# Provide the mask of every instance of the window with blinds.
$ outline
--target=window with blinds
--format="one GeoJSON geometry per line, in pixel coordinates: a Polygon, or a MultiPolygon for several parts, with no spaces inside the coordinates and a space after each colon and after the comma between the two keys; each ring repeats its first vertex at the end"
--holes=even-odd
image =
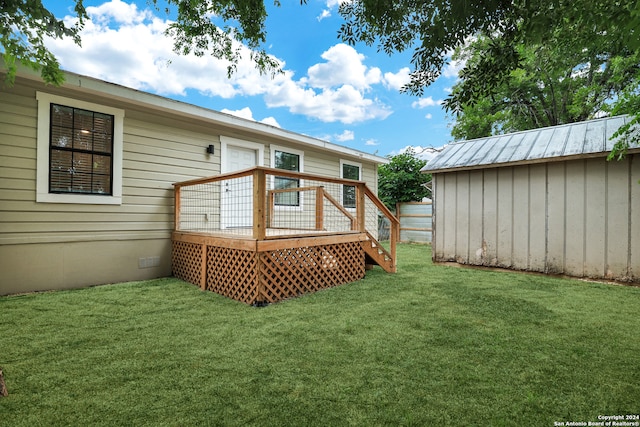
{"type": "Polygon", "coordinates": [[[49,193],[73,193],[99,195],[112,195],[112,185],[114,129],[114,116],[77,108],[51,103],[50,108],[50,120],[49,193]]]}

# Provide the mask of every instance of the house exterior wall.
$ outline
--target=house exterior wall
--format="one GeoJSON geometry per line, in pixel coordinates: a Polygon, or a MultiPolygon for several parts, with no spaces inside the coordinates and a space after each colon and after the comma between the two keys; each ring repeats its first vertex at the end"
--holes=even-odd
{"type": "MultiPolygon", "coordinates": [[[[24,292],[68,288],[168,276],[171,272],[171,251],[170,234],[173,228],[173,182],[220,174],[220,134],[265,144],[265,158],[271,144],[285,146],[293,144],[235,129],[214,126],[197,118],[146,108],[139,102],[131,102],[105,94],[75,88],[45,86],[35,80],[18,77],[13,87],[0,86],[0,218],[0,295],[24,292]],[[44,92],[124,110],[122,168],[122,204],[114,205],[36,202],[38,107],[37,92],[44,92]],[[215,146],[215,154],[209,155],[204,150],[210,143],[215,146]]],[[[305,171],[339,177],[340,155],[301,146],[305,153],[305,171]]],[[[375,174],[378,165],[373,162],[363,162],[363,177],[373,189],[376,185],[375,174]]]]}
{"type": "Polygon", "coordinates": [[[463,264],[490,266],[591,278],[640,282],[640,158],[638,154],[631,154],[624,161],[608,162],[603,158],[593,158],[452,172],[434,173],[433,179],[435,183],[433,259],[440,262],[453,261],[463,264]]]}

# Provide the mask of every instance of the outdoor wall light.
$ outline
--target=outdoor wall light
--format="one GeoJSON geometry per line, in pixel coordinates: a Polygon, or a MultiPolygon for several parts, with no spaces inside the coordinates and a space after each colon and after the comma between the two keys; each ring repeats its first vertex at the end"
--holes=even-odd
{"type": "Polygon", "coordinates": [[[207,149],[206,147],[206,152],[209,154],[214,154],[214,145],[208,145],[207,149]]]}

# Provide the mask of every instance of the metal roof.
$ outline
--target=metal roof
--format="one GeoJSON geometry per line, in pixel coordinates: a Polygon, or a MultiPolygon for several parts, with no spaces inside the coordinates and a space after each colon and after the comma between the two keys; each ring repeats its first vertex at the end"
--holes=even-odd
{"type": "MultiPolygon", "coordinates": [[[[453,143],[448,145],[422,168],[422,172],[436,172],[463,169],[477,169],[489,166],[504,166],[514,164],[523,164],[583,157],[603,156],[610,152],[617,140],[611,140],[612,134],[631,119],[627,116],[616,116],[588,121],[538,129],[453,143]]],[[[637,143],[633,148],[640,148],[637,143]]]]}

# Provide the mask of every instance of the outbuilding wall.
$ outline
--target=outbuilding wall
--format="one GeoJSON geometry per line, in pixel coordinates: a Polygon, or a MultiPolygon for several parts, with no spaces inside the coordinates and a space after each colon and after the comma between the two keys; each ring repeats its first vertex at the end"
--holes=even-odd
{"type": "Polygon", "coordinates": [[[625,160],[608,162],[604,157],[458,171],[434,173],[434,220],[433,259],[438,262],[453,261],[464,264],[490,266],[591,278],[640,282],[640,154],[631,154],[625,160]]]}

